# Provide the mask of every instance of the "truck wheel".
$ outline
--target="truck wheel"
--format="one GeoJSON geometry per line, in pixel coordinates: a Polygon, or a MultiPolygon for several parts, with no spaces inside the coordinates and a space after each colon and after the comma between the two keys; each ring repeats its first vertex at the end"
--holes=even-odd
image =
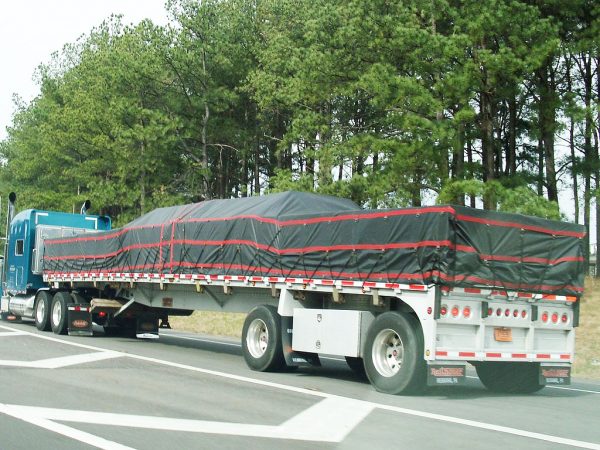
{"type": "Polygon", "coordinates": [[[412,316],[399,312],[386,312],[377,317],[371,325],[367,333],[366,344],[364,355],[364,365],[367,376],[372,385],[380,392],[392,394],[412,394],[420,392],[426,387],[426,365],[423,355],[423,337],[420,325],[412,316]]]}
{"type": "Polygon", "coordinates": [[[286,367],[281,338],[281,320],[275,307],[268,305],[262,305],[253,309],[246,318],[243,326],[242,335],[242,349],[245,361],[252,370],[261,371],[275,371],[283,369],[286,367]]]}
{"type": "Polygon", "coordinates": [[[348,366],[357,377],[363,380],[367,378],[365,370],[364,363],[363,359],[359,357],[352,357],[346,356],[345,359],[348,366]]]}
{"type": "Polygon", "coordinates": [[[56,334],[66,334],[68,325],[68,305],[73,303],[71,295],[67,292],[57,292],[54,296],[52,302],[50,319],[51,317],[51,325],[52,331],[56,334]]]}
{"type": "Polygon", "coordinates": [[[52,299],[50,292],[46,291],[39,291],[36,297],[35,308],[35,324],[38,330],[43,331],[49,331],[51,327],[50,318],[52,299]]]}
{"type": "Polygon", "coordinates": [[[478,376],[480,380],[488,390],[495,392],[504,393],[523,394],[536,392],[542,389],[544,385],[539,383],[539,363],[499,362],[482,362],[475,365],[478,376]]]}

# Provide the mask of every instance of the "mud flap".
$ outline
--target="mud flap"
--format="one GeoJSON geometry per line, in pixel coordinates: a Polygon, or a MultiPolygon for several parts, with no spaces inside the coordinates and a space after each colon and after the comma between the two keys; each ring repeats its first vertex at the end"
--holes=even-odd
{"type": "Polygon", "coordinates": [[[430,386],[455,385],[461,385],[465,383],[466,377],[466,366],[462,365],[442,363],[427,364],[427,385],[430,386]]]}
{"type": "Polygon", "coordinates": [[[159,339],[159,318],[156,314],[152,313],[143,313],[136,319],[136,338],[145,339],[159,339]]]}
{"type": "Polygon", "coordinates": [[[281,318],[282,342],[284,355],[287,366],[291,367],[314,366],[321,366],[320,360],[318,354],[314,353],[292,351],[293,324],[293,317],[282,316],[281,318]]]}
{"type": "Polygon", "coordinates": [[[546,365],[540,365],[539,380],[540,385],[571,385],[571,367],[563,365],[562,366],[546,365]]]}
{"type": "Polygon", "coordinates": [[[92,323],[92,314],[91,316],[89,305],[84,305],[76,304],[68,306],[68,314],[67,318],[68,322],[68,335],[85,336],[93,336],[92,323]]]}

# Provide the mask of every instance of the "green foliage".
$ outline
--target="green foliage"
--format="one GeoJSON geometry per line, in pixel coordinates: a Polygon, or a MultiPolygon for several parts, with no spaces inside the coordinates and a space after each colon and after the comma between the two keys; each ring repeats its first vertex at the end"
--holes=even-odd
{"type": "Polygon", "coordinates": [[[366,208],[417,205],[438,197],[438,201],[463,203],[470,198],[485,199],[486,207],[559,219],[558,207],[534,192],[551,192],[554,169],[587,178],[587,198],[592,198],[593,178],[600,179],[597,147],[593,147],[590,119],[597,115],[598,89],[591,89],[584,69],[589,62],[591,74],[598,70],[597,37],[599,9],[586,0],[571,2],[533,2],[517,0],[463,1],[447,0],[391,2],[383,0],[170,0],[167,4],[173,26],[159,27],[146,20],[136,26],[125,26],[114,16],[39,67],[40,95],[30,103],[19,106],[6,140],[0,143],[0,184],[19,192],[20,205],[72,211],[86,198],[121,224],[155,207],[218,197],[236,197],[291,189],[318,192],[350,198],[366,208]],[[573,155],[561,159],[555,169],[551,136],[567,133],[563,117],[573,121],[573,155]]]}
{"type": "Polygon", "coordinates": [[[478,198],[481,200],[487,196],[494,198],[497,203],[497,209],[501,211],[528,215],[557,220],[565,219],[560,214],[557,202],[552,202],[540,196],[530,188],[526,186],[521,186],[514,188],[509,188],[505,187],[499,182],[490,182],[486,183],[476,180],[462,180],[448,183],[440,193],[437,199],[438,204],[451,204],[456,202],[456,199],[466,195],[478,198]]]}

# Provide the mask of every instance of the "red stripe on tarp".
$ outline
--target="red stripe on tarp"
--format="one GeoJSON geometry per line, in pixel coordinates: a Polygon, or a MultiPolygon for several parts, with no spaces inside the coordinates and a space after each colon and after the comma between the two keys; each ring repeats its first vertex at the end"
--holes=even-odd
{"type": "Polygon", "coordinates": [[[585,237],[585,232],[581,232],[554,230],[546,228],[505,221],[493,220],[470,216],[457,214],[455,219],[469,222],[480,223],[480,224],[504,227],[524,229],[524,230],[538,232],[553,235],[581,238],[585,237]]]}
{"type": "Polygon", "coordinates": [[[439,241],[425,241],[405,243],[371,244],[349,244],[326,246],[317,246],[297,248],[290,248],[278,249],[271,246],[258,243],[253,241],[236,239],[232,240],[172,240],[168,242],[163,242],[143,244],[136,244],[123,247],[116,251],[104,254],[92,255],[74,255],[50,257],[44,257],[44,259],[49,260],[91,259],[112,257],[130,250],[154,248],[155,247],[160,247],[160,253],[159,257],[162,262],[162,246],[171,245],[170,252],[170,263],[173,264],[173,245],[206,246],[245,245],[266,251],[276,254],[283,255],[290,253],[306,253],[317,252],[359,250],[381,250],[429,247],[443,247],[454,248],[449,240],[439,241]]]}
{"type": "Polygon", "coordinates": [[[502,356],[502,354],[500,353],[486,353],[486,357],[495,358],[501,358],[502,356]]]}
{"type": "MultiPolygon", "coordinates": [[[[275,225],[282,227],[327,222],[335,222],[353,220],[365,220],[390,217],[425,214],[430,213],[455,213],[454,208],[446,206],[444,207],[427,207],[414,209],[382,211],[373,213],[360,213],[304,219],[281,220],[263,217],[256,215],[242,215],[220,218],[200,218],[181,220],[182,215],[166,223],[168,224],[181,223],[225,222],[235,220],[247,219],[275,225]]],[[[128,227],[105,235],[99,236],[88,236],[46,241],[48,245],[55,245],[59,244],[99,240],[105,240],[120,236],[125,233],[135,230],[156,228],[165,225],[161,224],[144,225],[128,227]]]]}
{"type": "Polygon", "coordinates": [[[475,352],[460,352],[458,353],[459,357],[475,357],[475,352]]]}
{"type": "Polygon", "coordinates": [[[299,225],[305,225],[326,222],[336,222],[352,220],[365,220],[410,215],[415,215],[431,213],[455,213],[454,208],[446,206],[440,207],[427,207],[415,209],[403,209],[386,211],[382,211],[371,213],[362,213],[344,214],[336,216],[328,216],[302,219],[282,220],[267,218],[255,215],[243,215],[221,218],[198,218],[182,221],[182,223],[199,223],[248,219],[271,224],[283,227],[299,225]]]}
{"type": "Polygon", "coordinates": [[[525,354],[515,353],[510,356],[513,358],[527,358],[527,355],[525,354]]]}
{"type": "Polygon", "coordinates": [[[436,356],[448,356],[448,352],[446,351],[436,351],[436,356]]]}
{"type": "Polygon", "coordinates": [[[482,260],[499,261],[506,262],[529,263],[535,263],[552,265],[556,265],[565,262],[583,262],[584,260],[583,256],[577,257],[565,257],[554,259],[543,258],[533,257],[519,257],[498,255],[494,255],[478,254],[482,260]]]}
{"type": "Polygon", "coordinates": [[[549,354],[538,354],[537,353],[536,358],[541,359],[550,359],[551,357],[551,355],[549,354]]]}
{"type": "Polygon", "coordinates": [[[570,359],[571,357],[571,355],[569,354],[561,354],[560,357],[560,359],[570,359]]]}

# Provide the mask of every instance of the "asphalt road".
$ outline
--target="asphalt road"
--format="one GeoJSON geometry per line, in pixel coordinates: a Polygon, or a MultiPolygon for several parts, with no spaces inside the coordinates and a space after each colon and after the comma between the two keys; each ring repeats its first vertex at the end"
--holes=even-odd
{"type": "Polygon", "coordinates": [[[485,390],[476,377],[469,378],[466,386],[450,388],[433,388],[417,398],[378,394],[366,381],[358,380],[340,359],[323,359],[323,368],[302,369],[291,373],[259,373],[250,371],[245,365],[238,342],[169,331],[152,341],[99,336],[93,338],[60,336],[38,332],[33,325],[0,322],[0,449],[185,449],[315,449],[389,449],[537,449],[582,448],[600,449],[600,383],[577,380],[569,387],[548,388],[529,396],[493,394],[485,390]]]}

